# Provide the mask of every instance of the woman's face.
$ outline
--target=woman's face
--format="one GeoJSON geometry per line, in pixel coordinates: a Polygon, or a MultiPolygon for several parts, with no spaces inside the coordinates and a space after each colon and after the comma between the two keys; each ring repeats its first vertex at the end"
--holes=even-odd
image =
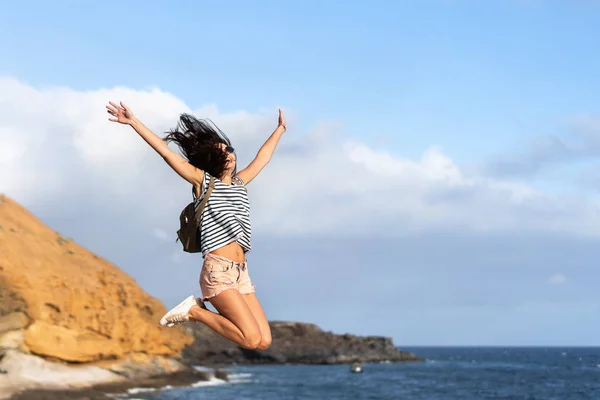
{"type": "Polygon", "coordinates": [[[234,151],[234,150],[231,146],[227,146],[227,145],[223,143],[221,144],[220,145],[221,149],[227,154],[227,160],[226,167],[225,167],[227,171],[232,171],[235,169],[236,165],[236,157],[234,151]]]}

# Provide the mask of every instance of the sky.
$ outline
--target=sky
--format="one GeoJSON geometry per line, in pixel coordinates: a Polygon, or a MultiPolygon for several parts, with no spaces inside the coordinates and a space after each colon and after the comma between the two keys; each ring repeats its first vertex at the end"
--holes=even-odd
{"type": "Polygon", "coordinates": [[[190,201],[191,189],[130,128],[107,121],[106,102],[123,100],[144,123],[160,135],[175,126],[180,112],[211,118],[233,141],[241,164],[247,164],[277,125],[277,108],[283,108],[289,126],[270,164],[248,188],[252,207],[253,249],[248,256],[250,272],[268,319],[310,322],[337,333],[390,336],[399,347],[421,345],[567,346],[600,345],[600,267],[600,209],[598,161],[600,150],[599,69],[600,3],[593,1],[508,0],[491,2],[452,0],[337,2],[330,1],[276,2],[111,1],[81,2],[60,0],[50,3],[38,1],[0,2],[0,148],[0,191],[21,203],[51,227],[111,261],[136,279],[142,288],[171,307],[190,294],[200,295],[198,281],[202,257],[184,253],[175,241],[179,212],[190,201]]]}

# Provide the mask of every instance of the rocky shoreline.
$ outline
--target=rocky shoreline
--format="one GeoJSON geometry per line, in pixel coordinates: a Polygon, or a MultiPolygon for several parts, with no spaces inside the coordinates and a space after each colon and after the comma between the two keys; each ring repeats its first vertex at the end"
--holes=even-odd
{"type": "MultiPolygon", "coordinates": [[[[303,364],[324,365],[347,364],[358,361],[364,363],[397,362],[422,362],[416,355],[402,351],[395,347],[391,338],[375,336],[364,337],[347,334],[342,335],[324,331],[317,326],[309,323],[272,321],[271,326],[274,341],[268,351],[259,351],[243,349],[217,335],[204,325],[198,324],[189,324],[178,327],[194,337],[195,341],[182,350],[182,359],[176,362],[179,366],[175,372],[167,372],[156,375],[136,372],[136,368],[119,363],[104,368],[125,378],[101,383],[94,383],[81,387],[66,387],[62,388],[36,387],[13,394],[10,400],[104,400],[117,397],[121,398],[136,397],[135,393],[128,394],[130,389],[141,388],[144,392],[152,389],[159,390],[166,387],[188,387],[199,382],[214,379],[228,380],[227,368],[233,365],[264,365],[303,364]],[[198,371],[190,366],[201,365],[207,367],[206,371],[198,371]]],[[[18,357],[32,357],[22,355],[18,357]]]]}
{"type": "Polygon", "coordinates": [[[249,350],[241,348],[221,337],[202,324],[193,324],[184,329],[195,338],[193,343],[182,350],[183,363],[219,366],[233,364],[319,364],[323,365],[344,364],[349,364],[353,362],[374,363],[383,362],[418,362],[423,361],[413,354],[399,350],[393,343],[392,338],[376,336],[358,336],[347,334],[340,334],[324,331],[316,325],[309,323],[274,321],[270,323],[273,340],[271,347],[265,351],[249,350]]]}
{"type": "Polygon", "coordinates": [[[138,357],[134,360],[128,359],[96,364],[71,364],[47,360],[37,356],[6,348],[0,355],[0,399],[85,399],[108,398],[107,394],[124,394],[131,388],[158,389],[167,387],[189,386],[196,383],[216,379],[228,381],[228,372],[216,369],[199,370],[173,359],[138,357]]]}
{"type": "Polygon", "coordinates": [[[149,377],[144,379],[128,380],[121,382],[117,382],[94,385],[86,388],[65,390],[32,389],[17,393],[11,396],[9,400],[106,400],[117,396],[121,399],[125,399],[129,397],[140,397],[133,393],[128,396],[128,390],[136,388],[143,388],[144,390],[159,389],[167,387],[187,387],[201,381],[207,381],[215,377],[220,379],[227,380],[227,373],[219,371],[213,374],[208,372],[203,372],[190,370],[171,374],[149,377]]]}

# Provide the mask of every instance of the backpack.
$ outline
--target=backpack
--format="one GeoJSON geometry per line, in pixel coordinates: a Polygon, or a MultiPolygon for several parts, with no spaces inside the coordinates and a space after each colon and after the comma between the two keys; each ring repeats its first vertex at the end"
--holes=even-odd
{"type": "Polygon", "coordinates": [[[188,204],[182,211],[180,215],[180,228],[177,232],[178,239],[176,241],[181,241],[183,247],[183,251],[190,253],[197,253],[201,251],[201,233],[199,228],[200,226],[202,213],[215,186],[215,182],[214,177],[210,176],[208,187],[197,210],[195,206],[197,201],[194,189],[193,192],[194,201],[188,204]]]}

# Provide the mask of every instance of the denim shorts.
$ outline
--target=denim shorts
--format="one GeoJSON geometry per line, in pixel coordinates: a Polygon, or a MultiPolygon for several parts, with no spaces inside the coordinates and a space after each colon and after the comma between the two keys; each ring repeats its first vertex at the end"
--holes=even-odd
{"type": "Polygon", "coordinates": [[[209,300],[226,290],[233,289],[237,290],[241,294],[249,294],[255,292],[255,287],[252,283],[250,278],[246,261],[242,262],[235,262],[223,257],[217,256],[209,253],[204,258],[204,263],[201,271],[199,280],[203,301],[209,300]]]}

